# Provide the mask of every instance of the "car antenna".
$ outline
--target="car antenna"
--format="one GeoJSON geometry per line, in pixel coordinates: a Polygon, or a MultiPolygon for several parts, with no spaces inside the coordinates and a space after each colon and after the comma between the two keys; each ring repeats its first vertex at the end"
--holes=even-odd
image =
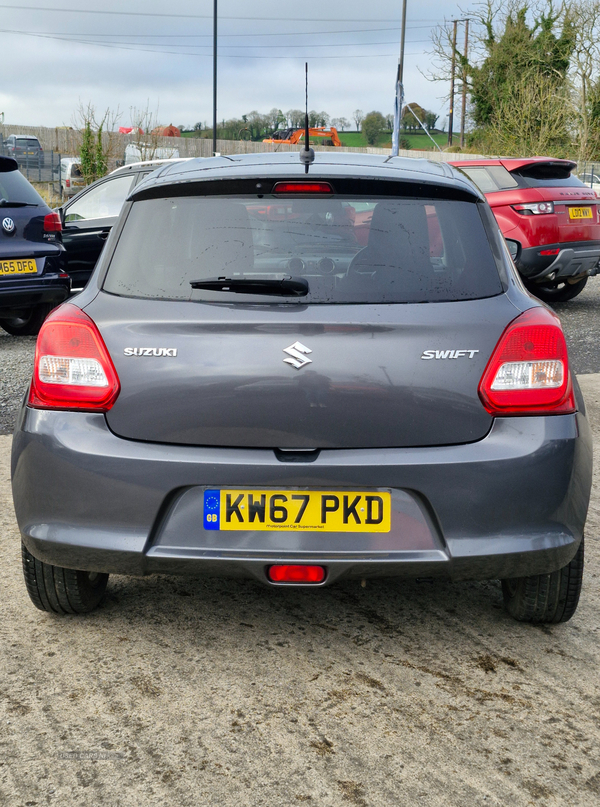
{"type": "Polygon", "coordinates": [[[300,152],[300,161],[304,164],[306,175],[309,171],[309,166],[314,162],[315,156],[315,152],[309,145],[309,127],[308,104],[308,64],[306,61],[305,66],[305,128],[304,147],[300,152]]]}

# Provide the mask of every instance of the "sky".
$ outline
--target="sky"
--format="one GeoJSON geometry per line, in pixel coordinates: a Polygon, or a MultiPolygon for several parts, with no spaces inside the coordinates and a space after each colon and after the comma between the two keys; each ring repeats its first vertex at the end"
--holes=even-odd
{"type": "MultiPolygon", "coordinates": [[[[189,125],[212,122],[212,44],[213,0],[178,0],[169,4],[156,0],[45,0],[0,0],[0,119],[11,125],[72,126],[77,106],[90,103],[99,111],[120,109],[119,125],[131,125],[131,109],[149,109],[161,124],[189,125]]],[[[285,110],[304,107],[304,61],[309,63],[309,108],[350,119],[354,110],[392,112],[400,40],[402,5],[401,0],[379,0],[374,4],[352,0],[304,0],[291,3],[275,0],[218,0],[218,121],[256,110],[265,113],[274,107],[285,110]]],[[[457,4],[440,0],[408,0],[404,76],[405,98],[439,114],[438,127],[447,119],[447,86],[429,81],[421,74],[430,68],[431,28],[446,19],[462,16],[457,4]]]]}

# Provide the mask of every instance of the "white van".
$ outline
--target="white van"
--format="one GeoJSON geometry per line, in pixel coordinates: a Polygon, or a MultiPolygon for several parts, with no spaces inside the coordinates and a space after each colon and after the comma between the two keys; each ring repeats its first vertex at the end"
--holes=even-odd
{"type": "Polygon", "coordinates": [[[170,147],[157,147],[149,143],[141,143],[135,144],[131,143],[126,146],[124,164],[127,165],[140,162],[157,160],[162,159],[175,159],[180,158],[179,149],[170,147]]]}
{"type": "Polygon", "coordinates": [[[61,158],[59,169],[60,171],[60,181],[62,194],[64,198],[70,198],[76,194],[85,187],[85,179],[84,179],[79,158],[67,157],[61,158]]]}

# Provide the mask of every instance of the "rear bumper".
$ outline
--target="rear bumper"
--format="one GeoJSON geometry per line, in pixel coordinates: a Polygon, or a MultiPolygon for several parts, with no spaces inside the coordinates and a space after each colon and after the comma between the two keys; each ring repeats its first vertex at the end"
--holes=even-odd
{"type": "Polygon", "coordinates": [[[575,277],[597,274],[600,257],[600,241],[589,241],[546,245],[522,249],[516,260],[517,267],[526,280],[540,281],[553,274],[553,279],[575,277]],[[540,255],[540,251],[552,251],[559,250],[556,255],[540,255]]]}
{"type": "Polygon", "coordinates": [[[266,568],[273,563],[315,563],[327,566],[327,584],[339,578],[388,576],[490,579],[548,572],[567,564],[576,551],[583,532],[591,484],[591,436],[583,414],[548,417],[497,419],[487,437],[477,443],[439,448],[324,450],[313,463],[281,463],[272,450],[192,447],[143,443],[120,439],[109,430],[103,415],[23,409],[15,432],[12,459],[13,493],[16,513],[23,540],[31,553],[47,563],[86,570],[141,575],[157,572],[217,576],[250,576],[267,583],[266,568]],[[204,531],[200,501],[204,487],[339,489],[359,490],[383,488],[391,490],[396,513],[390,534],[204,531]]]}
{"type": "Polygon", "coordinates": [[[57,274],[41,275],[21,278],[0,279],[0,316],[6,317],[21,309],[43,304],[58,305],[69,297],[71,286],[71,277],[61,277],[57,274]]]}

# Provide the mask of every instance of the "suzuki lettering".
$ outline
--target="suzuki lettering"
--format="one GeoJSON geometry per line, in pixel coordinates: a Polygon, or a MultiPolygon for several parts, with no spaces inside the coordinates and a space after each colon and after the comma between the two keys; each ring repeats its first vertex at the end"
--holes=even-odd
{"type": "Polygon", "coordinates": [[[129,356],[144,356],[167,357],[177,357],[177,348],[152,348],[126,347],[124,350],[124,355],[129,356]]]}

